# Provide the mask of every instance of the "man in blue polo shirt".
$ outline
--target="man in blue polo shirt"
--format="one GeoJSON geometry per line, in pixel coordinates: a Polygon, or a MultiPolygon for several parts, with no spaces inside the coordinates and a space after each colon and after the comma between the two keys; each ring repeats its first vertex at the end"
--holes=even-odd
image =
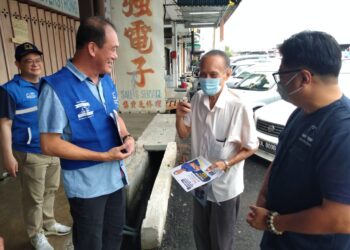
{"type": "Polygon", "coordinates": [[[71,231],[71,228],[58,223],[54,220],[54,204],[55,194],[59,186],[60,180],[60,167],[58,158],[41,154],[38,124],[38,114],[37,110],[39,81],[42,73],[42,52],[38,50],[36,46],[30,43],[24,43],[17,46],[15,51],[16,65],[21,72],[1,87],[0,130],[1,144],[1,150],[3,155],[5,168],[11,176],[17,177],[17,172],[20,172],[22,188],[22,193],[23,213],[27,232],[35,249],[47,250],[53,249],[46,239],[45,234],[65,235],[71,231]]]}
{"type": "Polygon", "coordinates": [[[125,219],[125,206],[124,187],[127,183],[126,169],[123,160],[131,155],[134,150],[134,140],[128,132],[124,122],[118,114],[118,98],[116,88],[109,74],[112,72],[113,63],[117,58],[117,49],[119,45],[117,34],[113,24],[101,17],[90,17],[82,21],[77,32],[76,45],[76,53],[72,59],[67,61],[67,65],[55,74],[43,79],[43,86],[39,101],[39,121],[42,149],[47,154],[60,157],[65,190],[69,201],[71,214],[73,219],[73,242],[75,250],[98,250],[119,249],[122,241],[122,231],[125,219]]]}
{"type": "Polygon", "coordinates": [[[342,94],[338,84],[338,77],[342,63],[340,46],[332,36],[323,32],[313,31],[305,31],[294,35],[285,41],[280,48],[282,59],[279,71],[273,74],[278,86],[278,90],[282,98],[298,107],[291,115],[284,129],[280,135],[275,158],[268,170],[255,207],[251,205],[251,210],[247,217],[247,222],[253,227],[260,230],[265,230],[261,243],[261,250],[313,250],[327,250],[331,249],[344,250],[350,250],[350,100],[342,94]]]}

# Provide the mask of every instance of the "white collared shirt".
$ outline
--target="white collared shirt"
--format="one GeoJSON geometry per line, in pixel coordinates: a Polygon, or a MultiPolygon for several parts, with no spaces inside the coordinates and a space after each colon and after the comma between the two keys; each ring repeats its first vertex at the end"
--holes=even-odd
{"type": "MultiPolygon", "coordinates": [[[[191,127],[191,151],[192,159],[201,155],[211,162],[222,160],[227,160],[237,154],[241,148],[254,149],[258,148],[258,143],[253,116],[252,109],[243,103],[238,96],[233,90],[229,89],[225,85],[214,107],[210,111],[209,102],[209,97],[204,94],[203,91],[198,91],[191,101],[191,112],[186,115],[184,119],[185,125],[191,127]]],[[[222,202],[234,198],[243,192],[244,186],[243,170],[244,160],[233,166],[219,178],[215,179],[212,183],[212,188],[208,195],[208,200],[215,202],[222,202]]]]}

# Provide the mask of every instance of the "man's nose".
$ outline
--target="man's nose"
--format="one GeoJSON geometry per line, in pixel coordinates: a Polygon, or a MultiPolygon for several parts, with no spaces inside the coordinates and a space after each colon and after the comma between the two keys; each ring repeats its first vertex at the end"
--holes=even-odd
{"type": "Polygon", "coordinates": [[[113,60],[116,60],[118,57],[118,53],[116,51],[113,56],[113,60]]]}

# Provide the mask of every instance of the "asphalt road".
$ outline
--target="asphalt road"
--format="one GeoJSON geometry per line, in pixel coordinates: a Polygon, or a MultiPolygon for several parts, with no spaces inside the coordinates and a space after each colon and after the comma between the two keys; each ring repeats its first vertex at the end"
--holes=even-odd
{"type": "MultiPolygon", "coordinates": [[[[161,248],[163,250],[195,250],[195,247],[192,230],[192,198],[191,194],[184,192],[180,186],[174,181],[173,181],[171,193],[169,200],[169,205],[166,225],[161,248]]],[[[257,157],[253,156],[246,160],[245,167],[245,190],[241,197],[241,203],[237,228],[236,231],[236,239],[237,241],[236,250],[252,250],[259,249],[259,245],[262,233],[249,227],[245,220],[249,205],[254,204],[263,179],[263,177],[269,163],[257,157]]],[[[178,157],[179,161],[188,159],[189,145],[185,142],[179,142],[178,157]]]]}

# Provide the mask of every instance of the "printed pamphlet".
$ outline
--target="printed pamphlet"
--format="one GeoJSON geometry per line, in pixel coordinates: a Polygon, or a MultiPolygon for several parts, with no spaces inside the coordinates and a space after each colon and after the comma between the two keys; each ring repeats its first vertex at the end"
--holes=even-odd
{"type": "Polygon", "coordinates": [[[219,169],[212,169],[211,166],[212,164],[202,156],[201,156],[186,162],[172,169],[171,173],[174,178],[181,186],[186,192],[188,192],[209,183],[223,174],[223,171],[219,169]]]}

